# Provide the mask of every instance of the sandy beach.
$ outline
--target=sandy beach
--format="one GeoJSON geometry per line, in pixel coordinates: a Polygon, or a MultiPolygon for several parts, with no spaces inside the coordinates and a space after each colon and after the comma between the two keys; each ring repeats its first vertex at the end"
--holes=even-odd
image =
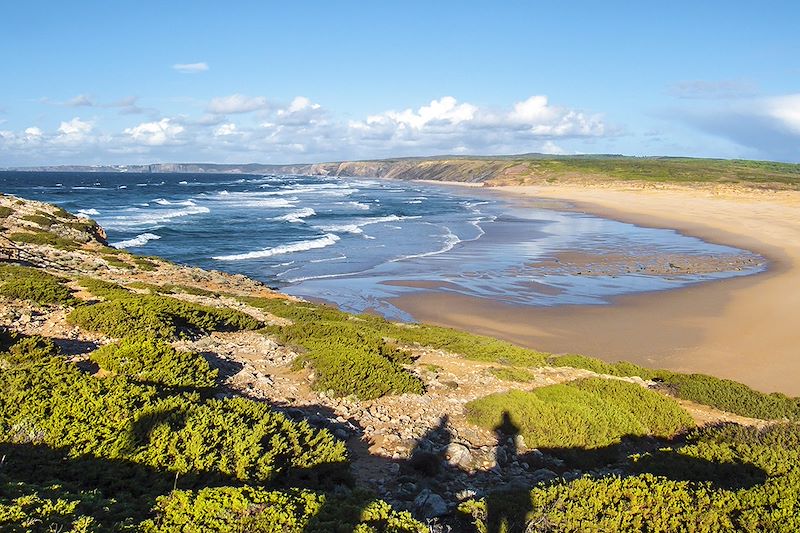
{"type": "Polygon", "coordinates": [[[611,361],[626,360],[650,366],[688,372],[700,372],[741,381],[760,390],[800,395],[800,255],[800,191],[763,191],[735,188],[702,188],[671,186],[635,186],[623,185],[577,185],[509,186],[491,188],[514,198],[568,202],[569,208],[643,226],[674,229],[710,242],[740,247],[763,255],[770,261],[767,273],[701,284],[686,288],[617,298],[611,305],[544,308],[514,306],[495,301],[433,291],[396,298],[392,303],[420,320],[505,338],[520,344],[555,353],[582,353],[611,361]]]}

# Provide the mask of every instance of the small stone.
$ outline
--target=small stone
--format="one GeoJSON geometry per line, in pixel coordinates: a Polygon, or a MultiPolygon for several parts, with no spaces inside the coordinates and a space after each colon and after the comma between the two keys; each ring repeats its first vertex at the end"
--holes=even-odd
{"type": "Polygon", "coordinates": [[[462,444],[453,442],[446,447],[444,454],[446,460],[451,466],[463,468],[468,468],[472,462],[473,459],[472,454],[468,447],[462,444]]]}
{"type": "Polygon", "coordinates": [[[532,476],[535,482],[549,481],[559,476],[552,471],[548,469],[543,468],[537,470],[532,473],[532,476]]]}
{"type": "Polygon", "coordinates": [[[430,491],[429,489],[423,489],[414,500],[414,506],[418,514],[426,518],[434,518],[446,515],[448,511],[447,505],[444,499],[439,495],[430,491]]]}

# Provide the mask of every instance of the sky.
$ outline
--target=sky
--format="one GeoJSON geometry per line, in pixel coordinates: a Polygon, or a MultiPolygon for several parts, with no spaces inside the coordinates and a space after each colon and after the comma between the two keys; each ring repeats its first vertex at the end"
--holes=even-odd
{"type": "Polygon", "coordinates": [[[8,1],[0,11],[0,167],[70,164],[128,164],[161,162],[292,163],[450,154],[601,153],[761,159],[800,162],[800,1],[548,2],[483,2],[237,1],[8,1]]]}

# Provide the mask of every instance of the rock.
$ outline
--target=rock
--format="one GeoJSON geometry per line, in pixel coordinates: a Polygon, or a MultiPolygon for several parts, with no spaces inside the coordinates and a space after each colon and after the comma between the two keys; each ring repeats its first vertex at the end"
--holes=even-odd
{"type": "Polygon", "coordinates": [[[548,469],[543,468],[537,470],[532,473],[532,477],[535,482],[549,481],[559,476],[552,471],[548,469]]]}
{"type": "Polygon", "coordinates": [[[448,508],[444,499],[439,495],[430,491],[429,489],[423,489],[414,500],[414,505],[415,509],[419,515],[425,518],[434,518],[443,516],[448,513],[448,508]]]}
{"type": "Polygon", "coordinates": [[[473,459],[472,454],[468,447],[462,444],[453,442],[446,447],[444,452],[444,456],[447,462],[452,466],[462,468],[468,468],[471,464],[473,459]]]}

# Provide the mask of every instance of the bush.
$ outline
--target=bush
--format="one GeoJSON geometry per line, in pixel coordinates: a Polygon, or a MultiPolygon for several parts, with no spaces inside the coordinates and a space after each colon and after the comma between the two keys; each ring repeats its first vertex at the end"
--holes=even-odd
{"type": "MultiPolygon", "coordinates": [[[[531,531],[525,527],[540,525],[542,530],[573,532],[588,531],[670,532],[675,531],[714,532],[718,531],[793,532],[800,530],[800,426],[793,424],[775,424],[762,429],[733,425],[696,430],[688,438],[688,444],[676,450],[661,450],[652,456],[634,457],[634,467],[664,474],[644,473],[629,477],[581,478],[571,482],[561,482],[546,486],[540,485],[527,492],[498,492],[480,500],[470,500],[460,505],[459,511],[472,522],[475,531],[531,531]],[[725,466],[755,469],[763,473],[758,482],[735,490],[714,487],[734,470],[725,466]],[[674,479],[677,474],[691,480],[674,479]],[[705,462],[704,470],[697,467],[705,462]],[[687,463],[686,458],[698,460],[687,463]]],[[[741,475],[735,475],[735,481],[741,481],[741,475]]]]}
{"type": "Polygon", "coordinates": [[[9,366],[21,364],[27,362],[32,362],[59,355],[60,352],[56,345],[50,340],[40,336],[28,336],[0,327],[0,369],[8,368],[9,366]]]}
{"type": "Polygon", "coordinates": [[[0,206],[0,219],[5,218],[6,218],[12,214],[16,211],[12,208],[4,206],[0,206]]]}
{"type": "Polygon", "coordinates": [[[217,374],[203,357],[195,353],[178,351],[165,341],[148,338],[128,337],[116,343],[104,346],[92,352],[91,357],[101,368],[126,376],[137,381],[161,384],[166,386],[203,388],[214,386],[217,374]]]}
{"type": "Polygon", "coordinates": [[[362,399],[373,399],[387,394],[408,392],[421,393],[423,389],[421,379],[402,368],[402,364],[409,361],[407,356],[395,349],[381,338],[362,329],[358,323],[332,323],[324,321],[296,323],[290,326],[270,328],[283,342],[299,345],[308,351],[301,359],[310,362],[315,372],[315,388],[343,395],[353,395],[362,399]]]}
{"type": "Polygon", "coordinates": [[[29,300],[41,305],[55,304],[70,305],[76,303],[70,291],[64,284],[65,280],[34,268],[4,265],[0,267],[0,294],[14,299],[29,300]]]}
{"type": "Polygon", "coordinates": [[[250,487],[205,488],[199,491],[177,491],[160,498],[156,507],[157,518],[142,524],[145,532],[174,532],[185,531],[184,524],[190,524],[199,531],[276,533],[291,532],[301,533],[364,532],[427,533],[428,529],[422,524],[414,520],[408,512],[397,512],[384,502],[362,498],[345,501],[307,490],[273,491],[250,487]]]}
{"type": "Polygon", "coordinates": [[[21,219],[32,222],[40,226],[46,227],[48,228],[58,221],[49,217],[38,214],[28,215],[21,217],[21,219]]]}
{"type": "Polygon", "coordinates": [[[12,367],[0,374],[0,433],[6,441],[69,449],[73,456],[87,455],[112,460],[123,460],[158,470],[179,473],[188,484],[194,480],[231,480],[264,484],[289,478],[293,475],[329,479],[346,476],[345,447],[326,431],[313,429],[304,422],[295,423],[261,403],[241,398],[202,401],[196,394],[162,395],[153,387],[133,383],[122,377],[94,378],[57,358],[12,367]]]}
{"type": "Polygon", "coordinates": [[[516,427],[529,447],[556,448],[598,448],[620,442],[622,436],[643,436],[648,435],[669,437],[693,425],[692,419],[675,401],[634,384],[619,381],[611,383],[598,377],[562,385],[553,385],[526,392],[515,390],[491,395],[469,402],[466,407],[469,421],[484,428],[497,429],[507,424],[507,418],[516,427]]]}
{"type": "Polygon", "coordinates": [[[563,366],[586,369],[597,373],[618,376],[638,376],[644,379],[657,379],[663,382],[675,396],[714,407],[718,409],[743,416],[765,419],[787,419],[800,422],[800,399],[788,397],[779,393],[766,394],[752,389],[741,383],[702,374],[684,374],[661,370],[651,370],[627,362],[607,363],[593,358],[576,355],[553,356],[547,360],[555,366],[563,366]]]}
{"type": "Polygon", "coordinates": [[[743,384],[733,381],[700,374],[683,374],[671,373],[664,378],[664,382],[674,391],[675,395],[681,398],[712,406],[725,411],[749,417],[764,419],[787,419],[800,422],[800,398],[791,398],[779,393],[766,394],[752,389],[743,384]]]}
{"type": "Polygon", "coordinates": [[[513,367],[504,367],[500,368],[490,368],[489,372],[500,380],[524,383],[528,383],[534,380],[535,378],[534,374],[527,370],[513,367]]]}
{"type": "Polygon", "coordinates": [[[203,332],[218,331],[232,331],[244,329],[257,329],[261,324],[254,318],[240,311],[210,307],[182,301],[162,296],[134,294],[123,288],[102,282],[92,282],[91,292],[109,298],[102,302],[77,308],[68,315],[68,322],[88,330],[101,332],[112,337],[123,338],[132,332],[169,339],[175,338],[190,330],[203,332]]]}
{"type": "Polygon", "coordinates": [[[8,235],[9,240],[18,243],[23,243],[41,245],[47,245],[64,250],[75,250],[78,246],[71,240],[59,237],[51,233],[43,231],[37,232],[16,232],[8,235]]]}

